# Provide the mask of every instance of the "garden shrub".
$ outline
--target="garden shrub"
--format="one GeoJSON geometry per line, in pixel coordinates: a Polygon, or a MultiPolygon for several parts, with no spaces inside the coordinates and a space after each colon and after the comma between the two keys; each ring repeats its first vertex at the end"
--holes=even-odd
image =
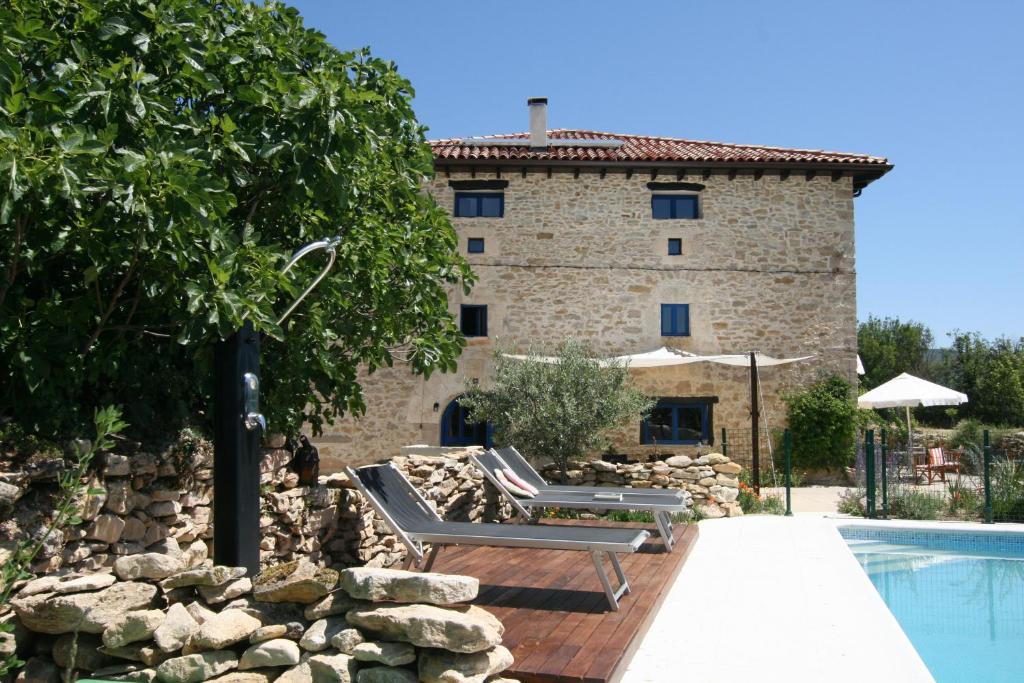
{"type": "Polygon", "coordinates": [[[793,437],[793,467],[808,468],[841,468],[851,464],[854,456],[856,421],[856,406],[849,383],[841,377],[832,376],[809,387],[806,390],[786,396],[788,425],[793,437]]]}

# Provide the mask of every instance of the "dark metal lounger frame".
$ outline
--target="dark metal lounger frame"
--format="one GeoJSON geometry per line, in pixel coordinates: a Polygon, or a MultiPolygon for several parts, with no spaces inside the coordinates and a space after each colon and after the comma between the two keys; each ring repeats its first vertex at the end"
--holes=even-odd
{"type": "Polygon", "coordinates": [[[555,486],[547,484],[541,476],[514,447],[506,447],[500,451],[491,449],[485,453],[500,462],[502,467],[510,469],[522,478],[535,486],[540,492],[536,498],[519,498],[506,489],[494,475],[493,468],[486,466],[479,456],[470,455],[470,459],[509,502],[517,512],[517,519],[533,520],[533,510],[549,507],[561,507],[581,509],[640,510],[651,512],[666,550],[670,552],[674,549],[672,514],[686,512],[688,507],[679,489],[640,489],[587,486],[555,486]],[[621,494],[622,501],[595,499],[593,494],[621,494]]]}
{"type": "Polygon", "coordinates": [[[417,490],[391,462],[383,465],[373,465],[357,469],[346,466],[346,472],[355,486],[366,498],[377,514],[381,516],[409,551],[403,566],[406,570],[414,566],[423,571],[430,571],[441,547],[445,545],[472,545],[585,551],[589,552],[612,611],[618,611],[618,600],[631,590],[616,553],[634,553],[650,535],[644,530],[606,529],[592,527],[508,525],[497,524],[448,522],[442,519],[417,490]],[[403,484],[403,493],[410,495],[422,517],[423,528],[418,530],[404,528],[396,520],[392,510],[361,478],[360,473],[388,467],[403,484]],[[603,563],[606,555],[618,579],[619,587],[613,588],[603,563]],[[455,525],[472,528],[480,531],[471,535],[450,531],[455,525]],[[631,541],[623,542],[623,531],[636,532],[631,541]],[[501,535],[487,534],[491,527],[501,527],[501,535]],[[564,530],[564,537],[552,537],[556,529],[564,530]],[[601,540],[599,532],[609,532],[603,535],[616,537],[601,540]],[[586,531],[589,538],[580,539],[580,531],[586,531]],[[507,534],[512,529],[522,530],[513,536],[507,534]],[[425,551],[424,544],[430,544],[429,552],[425,551]],[[537,529],[545,529],[543,534],[537,534],[537,529]]]}

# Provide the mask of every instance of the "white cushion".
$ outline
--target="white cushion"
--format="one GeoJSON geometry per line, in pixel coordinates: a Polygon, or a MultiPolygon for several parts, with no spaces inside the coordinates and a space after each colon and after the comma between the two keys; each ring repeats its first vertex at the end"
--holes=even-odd
{"type": "Polygon", "coordinates": [[[521,488],[510,481],[508,479],[502,469],[496,468],[494,471],[494,476],[503,487],[513,495],[520,498],[532,498],[536,495],[527,490],[521,488]]]}
{"type": "Polygon", "coordinates": [[[529,492],[534,496],[538,494],[539,490],[535,487],[518,476],[514,471],[509,468],[504,468],[503,472],[507,480],[512,484],[519,487],[519,488],[529,492]]]}

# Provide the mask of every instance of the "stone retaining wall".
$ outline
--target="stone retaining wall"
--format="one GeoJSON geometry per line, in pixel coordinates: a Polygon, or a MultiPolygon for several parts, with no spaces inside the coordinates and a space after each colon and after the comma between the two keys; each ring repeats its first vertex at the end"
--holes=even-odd
{"type": "MultiPolygon", "coordinates": [[[[572,462],[567,473],[569,484],[624,486],[639,488],[676,488],[686,490],[692,497],[694,506],[702,516],[711,518],[741,516],[743,512],[738,502],[740,465],[721,453],[710,453],[693,457],[682,455],[672,456],[665,460],[646,463],[612,463],[599,460],[572,462]]],[[[550,465],[542,469],[547,480],[556,480],[558,475],[556,466],[550,465]]]]}
{"type": "MultiPolygon", "coordinates": [[[[32,570],[38,574],[65,568],[88,572],[112,566],[118,558],[154,549],[162,552],[200,541],[212,551],[213,451],[209,442],[188,432],[160,454],[137,450],[103,454],[87,481],[90,487],[104,492],[84,497],[78,510],[84,523],[49,537],[32,570]]],[[[264,565],[305,557],[328,566],[344,567],[353,565],[390,566],[402,561],[406,551],[341,472],[320,478],[320,486],[298,486],[298,477],[287,468],[292,453],[280,447],[265,448],[262,461],[261,558],[264,565]]],[[[392,459],[446,519],[466,521],[507,519],[510,510],[465,457],[428,457],[416,455],[392,459]]],[[[41,537],[53,508],[57,473],[65,466],[62,459],[55,457],[35,462],[6,479],[11,490],[7,504],[0,503],[0,558],[17,541],[29,535],[41,537]]]]}
{"type": "Polygon", "coordinates": [[[13,633],[0,636],[0,656],[16,651],[27,663],[17,676],[18,683],[59,683],[81,677],[148,683],[198,683],[209,680],[225,683],[412,683],[497,682],[514,659],[501,642],[504,626],[491,613],[466,603],[477,596],[480,581],[471,577],[361,568],[333,571],[302,560],[278,565],[250,579],[243,568],[215,566],[202,554],[206,547],[198,540],[187,552],[147,553],[120,557],[112,568],[97,573],[42,577],[22,586],[14,601],[13,633]]]}

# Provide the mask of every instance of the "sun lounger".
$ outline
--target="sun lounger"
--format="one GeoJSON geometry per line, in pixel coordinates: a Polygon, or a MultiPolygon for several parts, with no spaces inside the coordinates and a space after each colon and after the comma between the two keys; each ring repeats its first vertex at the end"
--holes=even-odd
{"type": "Polygon", "coordinates": [[[405,567],[423,566],[424,571],[430,571],[439,548],[445,545],[471,545],[583,551],[589,552],[611,609],[617,611],[619,598],[629,592],[629,585],[616,554],[635,552],[650,535],[644,530],[554,525],[523,525],[445,521],[439,517],[418,491],[392,463],[355,469],[350,467],[345,469],[354,484],[409,550],[405,567]],[[618,578],[619,588],[613,588],[603,563],[606,556],[618,578]],[[425,562],[424,543],[432,546],[425,562]]]}
{"type": "Polygon", "coordinates": [[[677,489],[641,489],[583,486],[549,486],[543,479],[513,447],[500,451],[490,450],[485,453],[470,455],[470,459],[509,502],[520,518],[528,520],[533,517],[533,510],[547,508],[563,508],[609,510],[637,510],[651,512],[667,552],[674,548],[672,514],[686,512],[688,508],[682,491],[677,489]],[[521,479],[540,491],[532,498],[518,497],[496,476],[495,469],[510,469],[521,479]],[[501,456],[504,452],[510,454],[507,459],[501,456]],[[520,466],[513,466],[514,461],[520,466]]]}

